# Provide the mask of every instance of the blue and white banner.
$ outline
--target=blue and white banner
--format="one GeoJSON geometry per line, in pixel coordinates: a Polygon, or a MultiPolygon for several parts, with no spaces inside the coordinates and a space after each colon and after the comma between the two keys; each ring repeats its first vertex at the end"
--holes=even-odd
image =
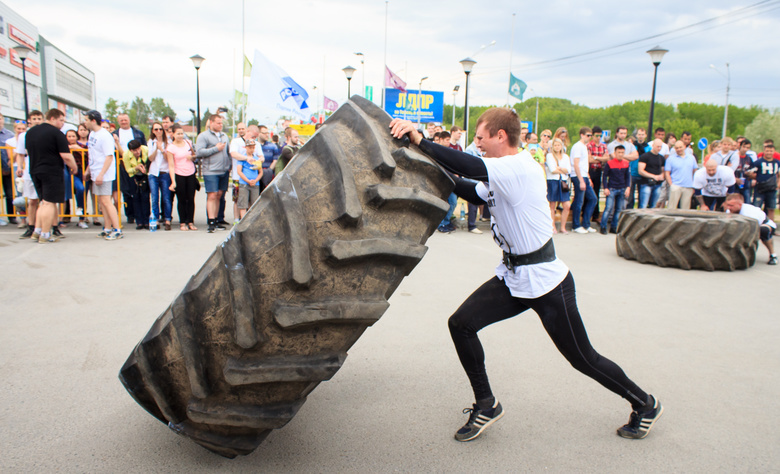
{"type": "Polygon", "coordinates": [[[431,122],[436,122],[441,123],[443,119],[444,93],[440,91],[428,91],[424,90],[419,92],[411,89],[404,93],[398,89],[386,88],[385,93],[385,110],[391,117],[406,119],[412,121],[431,122]]]}
{"type": "Polygon", "coordinates": [[[310,95],[282,69],[257,50],[255,50],[251,73],[249,92],[249,109],[256,113],[247,115],[261,117],[267,116],[273,118],[284,115],[292,115],[300,119],[308,119],[311,111],[306,101],[310,95]]]}

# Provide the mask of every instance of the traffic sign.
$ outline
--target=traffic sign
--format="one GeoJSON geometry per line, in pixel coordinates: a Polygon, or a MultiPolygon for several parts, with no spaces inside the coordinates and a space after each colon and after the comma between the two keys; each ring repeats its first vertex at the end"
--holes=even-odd
{"type": "Polygon", "coordinates": [[[700,139],[697,144],[698,149],[703,151],[704,150],[706,149],[708,145],[708,141],[706,137],[705,139],[704,137],[700,139]]]}

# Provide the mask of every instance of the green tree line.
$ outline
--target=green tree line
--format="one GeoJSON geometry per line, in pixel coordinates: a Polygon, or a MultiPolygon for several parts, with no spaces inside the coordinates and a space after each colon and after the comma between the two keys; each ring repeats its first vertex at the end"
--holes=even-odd
{"type": "Polygon", "coordinates": [[[147,137],[149,136],[150,126],[150,120],[157,121],[161,120],[163,116],[168,115],[176,120],[176,114],[168,102],[161,98],[157,97],[151,99],[149,103],[146,103],[143,98],[136,96],[132,102],[119,102],[113,98],[108,99],[104,108],[104,118],[116,124],[118,115],[124,113],[128,114],[132,125],[144,132],[147,137]]]}

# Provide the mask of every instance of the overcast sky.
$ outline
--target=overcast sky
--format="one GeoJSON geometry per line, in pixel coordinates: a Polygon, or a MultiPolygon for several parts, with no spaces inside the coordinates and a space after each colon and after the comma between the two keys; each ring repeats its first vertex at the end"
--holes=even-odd
{"type": "MultiPolygon", "coordinates": [[[[527,83],[526,101],[535,96],[558,97],[589,106],[602,106],[650,98],[654,69],[646,50],[659,45],[669,50],[658,70],[657,101],[668,103],[691,101],[724,104],[726,89],[726,62],[731,64],[731,104],[780,108],[780,67],[777,56],[780,26],[780,0],[738,4],[722,0],[656,1],[650,2],[616,1],[588,2],[562,0],[469,2],[458,0],[440,3],[405,0],[357,0],[289,1],[281,2],[246,1],[245,54],[251,59],[256,48],[285,70],[321,104],[322,93],[341,104],[347,96],[347,82],[341,69],[349,64],[358,69],[352,81],[353,94],[363,86],[363,71],[355,52],[365,53],[365,84],[375,86],[374,99],[379,103],[385,51],[385,11],[387,6],[387,65],[416,89],[421,77],[428,76],[422,89],[445,91],[445,103],[452,104],[454,85],[462,85],[456,103],[463,105],[464,74],[459,60],[473,55],[477,62],[470,79],[469,103],[477,105],[506,104],[511,51],[512,72],[527,83]],[[589,55],[585,53],[668,32],[673,33],[589,55]],[[717,20],[692,28],[685,27],[718,16],[717,20]],[[572,59],[544,64],[532,64],[565,57],[572,59]],[[723,75],[709,67],[713,63],[723,75]],[[515,28],[512,49],[513,13],[515,28]]],[[[189,109],[195,107],[195,72],[189,57],[197,53],[206,58],[200,72],[202,110],[228,104],[234,88],[241,90],[242,4],[240,0],[169,2],[141,0],[130,2],[89,2],[58,0],[5,0],[8,5],[38,27],[39,33],[96,74],[98,108],[102,110],[108,97],[130,102],[135,96],[165,98],[183,119],[190,119],[189,109]]]]}

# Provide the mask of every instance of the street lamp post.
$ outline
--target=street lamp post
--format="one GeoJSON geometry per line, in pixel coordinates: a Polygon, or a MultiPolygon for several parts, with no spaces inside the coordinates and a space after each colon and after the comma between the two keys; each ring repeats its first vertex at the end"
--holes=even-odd
{"type": "Polygon", "coordinates": [[[464,72],[466,76],[465,88],[464,119],[464,131],[468,137],[469,117],[468,101],[469,85],[469,76],[473,68],[476,63],[476,61],[470,58],[466,58],[460,61],[460,63],[463,67],[464,72]]]}
{"type": "Polygon", "coordinates": [[[24,101],[25,107],[25,121],[29,123],[29,112],[28,99],[27,86],[26,75],[25,62],[29,54],[33,50],[23,45],[20,45],[12,48],[20,58],[22,64],[23,82],[24,101]]]}
{"type": "Polygon", "coordinates": [[[709,67],[713,69],[718,73],[726,77],[727,79],[726,96],[725,105],[723,126],[722,133],[722,138],[725,138],[727,133],[728,108],[729,106],[730,80],[730,64],[726,62],[726,68],[727,72],[725,75],[712,64],[709,67]]]}
{"type": "Polygon", "coordinates": [[[654,75],[650,113],[649,117],[648,136],[652,136],[653,119],[656,88],[657,72],[658,67],[660,64],[663,57],[669,50],[661,49],[659,45],[654,48],[646,52],[651,56],[651,60],[654,66],[654,75]]]}
{"type": "Polygon", "coordinates": [[[196,54],[189,59],[191,59],[196,70],[196,91],[197,113],[197,134],[199,135],[201,132],[201,114],[200,109],[199,86],[199,70],[203,61],[206,59],[196,54]]]}
{"type": "Polygon", "coordinates": [[[456,100],[456,96],[460,86],[459,85],[455,85],[453,91],[453,104],[452,123],[453,127],[455,124],[455,114],[456,100]]]}
{"type": "Polygon", "coordinates": [[[345,67],[341,70],[345,73],[345,75],[348,81],[348,93],[347,97],[348,101],[351,94],[351,80],[356,69],[350,66],[345,67]]]}
{"type": "Polygon", "coordinates": [[[421,90],[422,82],[428,78],[428,76],[424,76],[426,77],[421,78],[419,82],[418,92],[416,104],[417,106],[418,126],[418,130],[420,129],[421,121],[420,107],[421,97],[421,90]]]}
{"type": "Polygon", "coordinates": [[[366,98],[365,80],[365,76],[364,55],[362,52],[353,53],[360,58],[361,67],[362,71],[362,93],[361,93],[364,98],[366,98]]]}

